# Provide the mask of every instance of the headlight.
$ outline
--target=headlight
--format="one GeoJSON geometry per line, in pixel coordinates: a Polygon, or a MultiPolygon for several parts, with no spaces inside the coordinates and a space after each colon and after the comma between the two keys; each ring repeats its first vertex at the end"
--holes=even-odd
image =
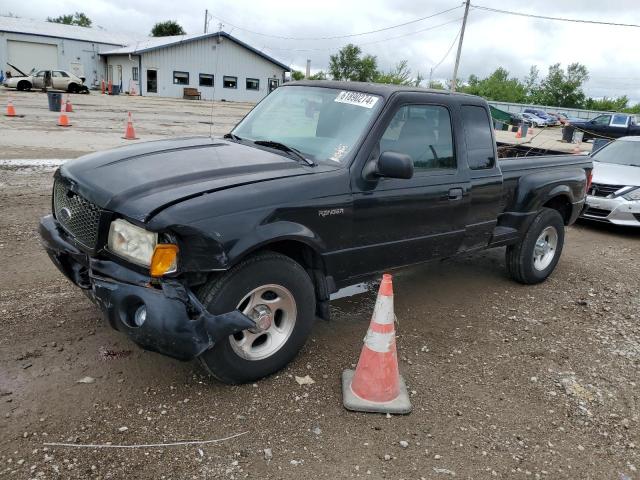
{"type": "Polygon", "coordinates": [[[150,266],[152,257],[157,243],[157,233],[151,232],[136,226],[122,219],[117,219],[111,223],[108,240],[108,247],[110,251],[132,262],[146,267],[150,266]]]}
{"type": "Polygon", "coordinates": [[[623,195],[623,198],[630,201],[640,201],[640,188],[636,188],[632,190],[623,195]]]}

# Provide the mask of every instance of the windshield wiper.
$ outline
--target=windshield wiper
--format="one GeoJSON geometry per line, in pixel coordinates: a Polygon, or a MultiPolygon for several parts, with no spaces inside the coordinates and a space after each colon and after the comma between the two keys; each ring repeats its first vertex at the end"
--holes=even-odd
{"type": "Polygon", "coordinates": [[[223,138],[235,140],[233,141],[242,141],[243,139],[232,133],[228,133],[224,135],[223,138]]]}
{"type": "Polygon", "coordinates": [[[268,140],[257,140],[252,143],[263,146],[283,151],[290,154],[298,159],[303,161],[309,165],[314,167],[315,163],[312,160],[307,158],[298,150],[292,147],[286,145],[280,142],[268,140]]]}

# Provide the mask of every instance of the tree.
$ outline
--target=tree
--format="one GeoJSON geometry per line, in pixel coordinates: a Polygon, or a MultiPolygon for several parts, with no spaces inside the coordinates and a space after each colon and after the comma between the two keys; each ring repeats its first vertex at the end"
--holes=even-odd
{"type": "Polygon", "coordinates": [[[509,72],[501,66],[490,75],[482,80],[475,75],[471,75],[465,85],[458,89],[465,93],[481,96],[489,100],[520,103],[526,101],[527,91],[525,85],[518,79],[514,77],[509,78],[509,72]]]}
{"type": "Polygon", "coordinates": [[[327,74],[323,71],[322,70],[318,72],[314,74],[312,74],[309,78],[309,80],[326,80],[327,78],[327,74]]]}
{"type": "Polygon", "coordinates": [[[62,15],[54,18],[50,17],[47,17],[47,21],[53,23],[57,23],[69,25],[73,25],[85,27],[91,27],[93,21],[87,17],[83,12],[76,12],[73,14],[62,15]]]}
{"type": "Polygon", "coordinates": [[[600,99],[587,98],[584,105],[586,109],[594,110],[607,111],[619,112],[625,110],[628,106],[629,101],[628,96],[624,95],[617,98],[612,98],[604,97],[600,99]]]}
{"type": "Polygon", "coordinates": [[[293,81],[301,80],[305,78],[305,74],[302,71],[294,70],[291,73],[291,77],[293,81]]]}
{"type": "Polygon", "coordinates": [[[445,90],[446,88],[445,84],[440,81],[436,80],[432,80],[428,83],[427,88],[439,90],[445,90]]]}
{"type": "Polygon", "coordinates": [[[185,35],[186,33],[182,27],[176,21],[172,20],[167,20],[169,21],[159,22],[154,25],[151,31],[151,36],[156,37],[172,36],[181,35],[185,35]]]}
{"type": "Polygon", "coordinates": [[[330,56],[329,72],[334,80],[361,81],[373,81],[377,75],[377,60],[375,56],[369,55],[361,56],[362,52],[359,46],[349,44],[344,47],[336,54],[330,56]]]}
{"type": "Polygon", "coordinates": [[[561,68],[559,63],[550,66],[547,76],[541,81],[539,85],[535,86],[530,93],[530,100],[534,103],[559,107],[572,108],[579,108],[583,106],[585,99],[585,95],[581,87],[589,77],[587,68],[583,65],[578,63],[572,63],[567,67],[566,72],[561,68]]]}

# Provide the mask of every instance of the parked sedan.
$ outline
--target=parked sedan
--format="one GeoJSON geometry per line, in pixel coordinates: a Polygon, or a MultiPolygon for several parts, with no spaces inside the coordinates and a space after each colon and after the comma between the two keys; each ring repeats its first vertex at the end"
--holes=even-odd
{"type": "Polygon", "coordinates": [[[587,219],[623,225],[640,227],[640,136],[631,136],[618,139],[595,152],[592,156],[593,162],[593,182],[588,193],[585,209],[582,216],[587,219]]]}
{"type": "Polygon", "coordinates": [[[26,90],[47,88],[51,88],[66,91],[70,93],[89,93],[88,87],[84,84],[84,80],[67,71],[61,70],[38,70],[34,69],[28,74],[26,74],[15,67],[21,74],[21,76],[6,78],[3,84],[5,88],[14,88],[18,90],[26,90]]]}
{"type": "Polygon", "coordinates": [[[528,124],[534,127],[538,127],[545,126],[549,125],[548,120],[537,116],[533,114],[529,113],[521,113],[522,116],[528,124]]]}

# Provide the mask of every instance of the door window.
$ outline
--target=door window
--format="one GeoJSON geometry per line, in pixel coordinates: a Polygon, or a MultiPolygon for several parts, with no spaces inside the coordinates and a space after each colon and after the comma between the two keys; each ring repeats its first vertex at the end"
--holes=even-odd
{"type": "Polygon", "coordinates": [[[52,76],[55,78],[68,78],[69,76],[66,72],[62,71],[53,71],[52,76]]]}
{"type": "Polygon", "coordinates": [[[444,169],[456,169],[456,160],[454,154],[451,124],[449,112],[445,107],[430,105],[408,105],[400,108],[393,117],[380,141],[380,152],[392,151],[409,155],[413,161],[415,170],[444,169]]]}
{"type": "Polygon", "coordinates": [[[609,125],[609,124],[611,120],[611,115],[602,115],[593,119],[592,122],[597,125],[601,125],[604,126],[609,125]]]}
{"type": "Polygon", "coordinates": [[[489,169],[494,166],[495,160],[492,132],[487,110],[483,106],[463,105],[461,109],[464,128],[468,162],[470,168],[475,170],[482,169],[489,169]]]}

